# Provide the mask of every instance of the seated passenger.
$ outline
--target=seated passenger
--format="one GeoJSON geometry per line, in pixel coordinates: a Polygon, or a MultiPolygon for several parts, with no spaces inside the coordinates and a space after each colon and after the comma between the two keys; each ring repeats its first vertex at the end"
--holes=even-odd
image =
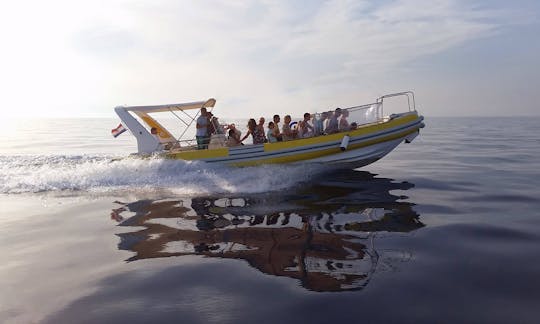
{"type": "Polygon", "coordinates": [[[276,137],[274,132],[275,126],[274,122],[270,121],[268,124],[267,139],[269,143],[273,143],[278,141],[277,137],[276,137]]]}
{"type": "Polygon", "coordinates": [[[264,142],[267,142],[266,133],[264,129],[265,118],[264,117],[260,117],[258,126],[262,131],[262,132],[264,135],[264,142]]]}
{"type": "Polygon", "coordinates": [[[232,147],[241,145],[241,143],[239,139],[236,135],[237,135],[234,129],[229,129],[229,135],[226,144],[227,147],[232,147]]]}
{"type": "Polygon", "coordinates": [[[310,118],[311,120],[311,116],[309,113],[305,113],[304,116],[304,120],[299,123],[298,130],[298,137],[301,138],[306,138],[314,136],[314,128],[309,122],[310,118]]]}
{"type": "Polygon", "coordinates": [[[241,131],[236,128],[234,123],[231,124],[226,126],[225,128],[231,130],[235,131],[234,132],[235,136],[238,140],[239,142],[241,135],[241,131]]]}
{"type": "Polygon", "coordinates": [[[339,126],[338,119],[341,115],[341,108],[336,108],[333,114],[330,118],[328,124],[328,125],[325,130],[326,135],[327,134],[331,134],[339,132],[339,126]]]}
{"type": "Polygon", "coordinates": [[[323,133],[327,134],[326,133],[325,131],[329,124],[330,120],[334,113],[333,111],[327,111],[326,113],[326,117],[327,117],[324,123],[323,133]]]}
{"type": "Polygon", "coordinates": [[[314,135],[317,136],[322,135],[324,132],[325,126],[324,126],[328,116],[328,113],[326,112],[322,112],[319,117],[314,117],[314,135]]]}
{"type": "Polygon", "coordinates": [[[159,142],[160,142],[159,135],[158,137],[158,132],[156,127],[152,127],[151,129],[151,133],[154,138],[159,142]]]}
{"type": "Polygon", "coordinates": [[[163,150],[165,148],[163,144],[161,142],[160,138],[158,134],[158,131],[156,127],[152,127],[151,129],[151,133],[153,137],[157,140],[158,144],[158,147],[157,145],[156,150],[163,150]]]}
{"type": "Polygon", "coordinates": [[[282,135],[280,132],[279,128],[280,116],[276,114],[276,115],[273,116],[274,128],[274,135],[277,139],[277,141],[281,141],[283,140],[282,135]]]}
{"type": "Polygon", "coordinates": [[[287,141],[295,139],[297,136],[297,131],[295,130],[291,130],[290,125],[291,121],[291,117],[290,115],[286,115],[284,118],[284,123],[282,127],[282,135],[283,141],[287,141]]]}
{"type": "Polygon", "coordinates": [[[347,118],[349,115],[349,114],[348,110],[343,110],[341,120],[340,118],[339,124],[339,128],[338,126],[339,131],[346,131],[350,130],[350,126],[347,120],[347,118]]]}
{"type": "Polygon", "coordinates": [[[350,130],[356,130],[358,128],[358,124],[355,122],[354,122],[350,124],[350,130]]]}

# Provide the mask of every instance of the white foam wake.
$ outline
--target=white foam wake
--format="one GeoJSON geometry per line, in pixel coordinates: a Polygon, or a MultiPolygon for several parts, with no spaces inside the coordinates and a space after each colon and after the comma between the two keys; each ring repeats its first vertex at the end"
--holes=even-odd
{"type": "Polygon", "coordinates": [[[170,189],[182,194],[215,193],[258,193],[292,188],[302,182],[310,180],[312,176],[323,170],[321,166],[291,165],[270,165],[257,167],[235,168],[195,161],[168,160],[156,158],[150,159],[127,158],[116,160],[111,156],[88,156],[0,156],[0,193],[15,193],[72,190],[94,191],[98,192],[123,189],[148,189],[161,188],[170,189]]]}

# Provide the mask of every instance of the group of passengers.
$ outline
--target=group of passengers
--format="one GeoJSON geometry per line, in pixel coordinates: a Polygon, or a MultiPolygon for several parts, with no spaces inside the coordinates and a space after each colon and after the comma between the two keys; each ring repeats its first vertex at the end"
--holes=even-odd
{"type": "Polygon", "coordinates": [[[240,131],[236,128],[235,124],[225,125],[220,125],[216,116],[215,117],[203,107],[201,110],[201,115],[198,117],[196,126],[197,132],[196,137],[199,150],[208,148],[209,138],[214,134],[225,134],[226,130],[228,137],[226,142],[226,146],[231,147],[243,145],[243,141],[251,135],[254,144],[271,143],[311,137],[341,132],[356,129],[358,125],[354,122],[350,124],[348,123],[349,112],[345,109],[337,108],[333,111],[322,112],[319,116],[313,116],[309,113],[305,113],[303,120],[291,123],[291,116],[286,114],[280,131],[280,115],[274,115],[272,120],[267,125],[268,130],[265,133],[265,118],[261,117],[258,124],[252,117],[248,122],[246,134],[242,137],[240,131]]]}

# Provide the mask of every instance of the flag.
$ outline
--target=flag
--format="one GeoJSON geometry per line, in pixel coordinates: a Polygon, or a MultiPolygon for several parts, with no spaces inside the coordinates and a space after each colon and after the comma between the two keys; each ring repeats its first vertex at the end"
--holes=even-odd
{"type": "Polygon", "coordinates": [[[111,130],[111,134],[116,138],[117,137],[121,134],[126,131],[126,128],[121,124],[119,124],[116,128],[111,130]]]}

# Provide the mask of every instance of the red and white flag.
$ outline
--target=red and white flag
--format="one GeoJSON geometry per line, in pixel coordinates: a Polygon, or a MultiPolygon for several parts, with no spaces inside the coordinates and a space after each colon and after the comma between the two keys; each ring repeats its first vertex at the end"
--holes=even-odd
{"type": "Polygon", "coordinates": [[[126,128],[121,124],[119,124],[116,128],[111,130],[111,134],[116,138],[117,137],[121,134],[126,131],[126,128]]]}

